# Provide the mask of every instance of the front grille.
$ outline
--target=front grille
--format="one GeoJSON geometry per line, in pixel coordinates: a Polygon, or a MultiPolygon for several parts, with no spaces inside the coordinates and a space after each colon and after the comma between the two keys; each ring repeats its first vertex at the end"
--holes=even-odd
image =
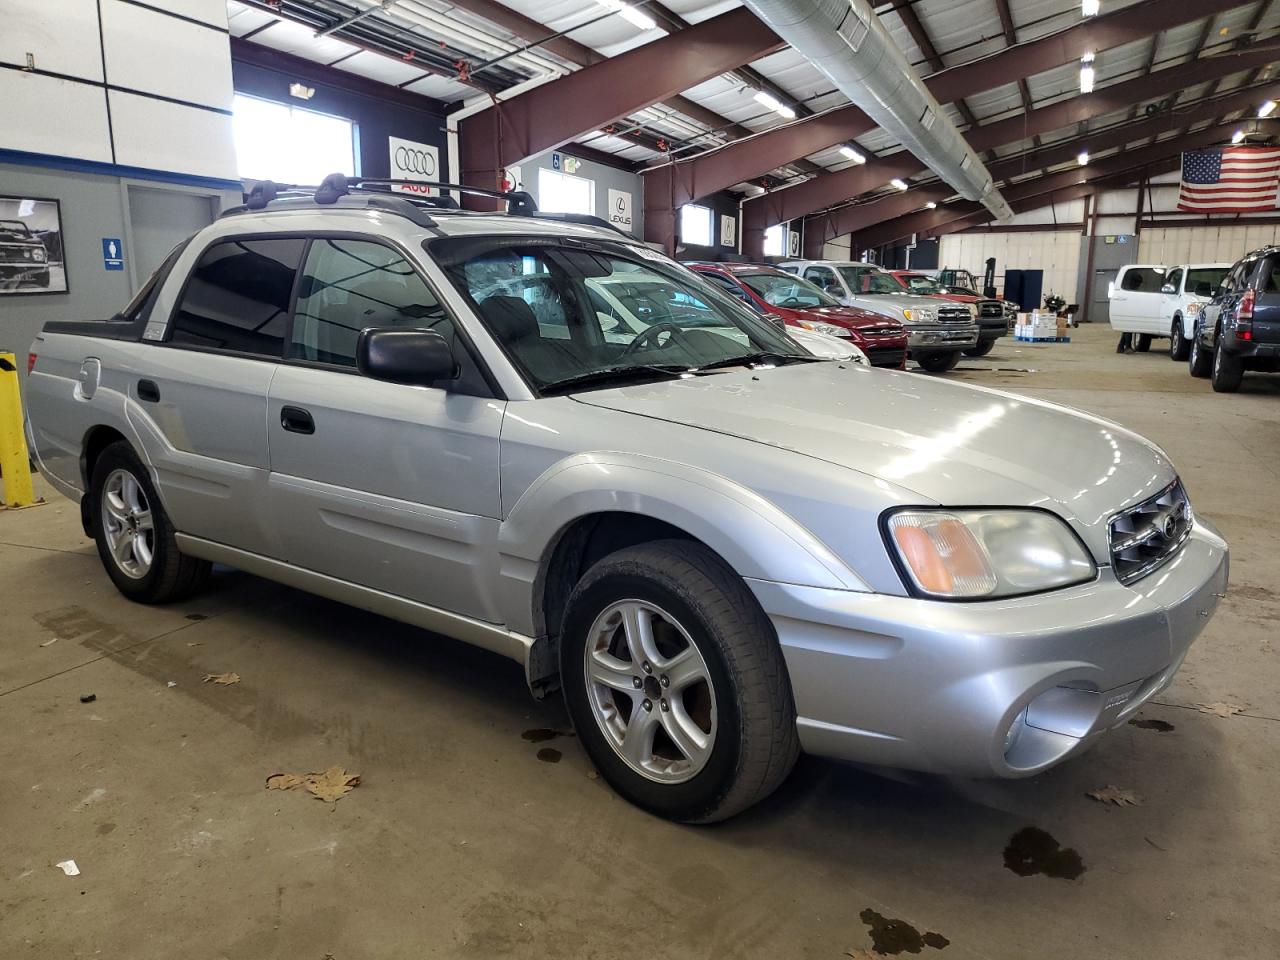
{"type": "Polygon", "coordinates": [[[1160,493],[1115,515],[1109,522],[1109,537],[1112,566],[1120,583],[1129,584],[1151,573],[1174,556],[1190,535],[1193,522],[1192,512],[1181,481],[1176,481],[1160,493]]]}
{"type": "Polygon", "coordinates": [[[906,352],[904,348],[870,348],[864,350],[872,366],[881,367],[900,368],[904,364],[906,352]]]}
{"type": "Polygon", "coordinates": [[[972,322],[973,318],[972,314],[968,308],[963,306],[941,307],[938,312],[938,318],[939,322],[949,323],[964,322],[972,322]]]}
{"type": "Polygon", "coordinates": [[[884,326],[858,328],[858,333],[865,338],[876,338],[896,336],[901,336],[904,332],[903,327],[886,325],[884,326]]]}
{"type": "Polygon", "coordinates": [[[1004,319],[1004,310],[1002,304],[998,301],[983,301],[979,303],[980,316],[985,319],[1004,319]]]}

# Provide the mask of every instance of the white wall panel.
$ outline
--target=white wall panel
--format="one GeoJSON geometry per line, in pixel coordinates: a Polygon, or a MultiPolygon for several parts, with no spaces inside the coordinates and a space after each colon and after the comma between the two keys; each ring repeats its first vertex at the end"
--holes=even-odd
{"type": "Polygon", "coordinates": [[[1080,236],[1076,231],[1052,231],[961,233],[942,236],[940,243],[940,266],[967,269],[980,278],[985,270],[985,260],[995,256],[997,288],[1003,289],[1004,272],[1009,269],[1043,270],[1044,274],[1044,293],[1056,292],[1071,302],[1077,302],[1076,289],[1079,260],[1080,236]]]}
{"type": "Polygon", "coordinates": [[[1252,225],[1232,223],[1232,224],[1145,228],[1141,236],[1140,250],[1142,259],[1174,265],[1181,263],[1212,262],[1234,262],[1246,253],[1259,247],[1280,242],[1280,225],[1252,225]]]}
{"type": "Polygon", "coordinates": [[[159,3],[153,3],[154,6],[162,7],[176,14],[200,21],[221,28],[227,28],[228,24],[227,7],[225,0],[164,0],[159,3]]]}
{"type": "MultiPolygon", "coordinates": [[[[0,61],[25,66],[27,52],[34,55],[36,69],[97,81],[103,80],[102,62],[96,4],[83,0],[5,0],[0,7],[0,61]]],[[[5,125],[11,123],[6,104],[5,125]]]]}
{"type": "Polygon", "coordinates": [[[844,235],[824,244],[822,258],[828,260],[849,260],[851,256],[851,239],[850,235],[844,235]]]}
{"type": "Polygon", "coordinates": [[[1136,188],[1128,190],[1105,191],[1098,199],[1097,213],[1102,214],[1136,215],[1138,197],[1136,188]]]}
{"type": "Polygon", "coordinates": [[[107,81],[112,85],[229,110],[233,96],[228,34],[116,0],[103,0],[102,9],[107,81]]]}
{"type": "Polygon", "coordinates": [[[1128,235],[1135,233],[1136,219],[1132,212],[1127,216],[1100,216],[1095,220],[1094,235],[1128,235]]]}
{"type": "Polygon", "coordinates": [[[92,85],[13,70],[0,70],[0,102],[3,106],[3,122],[0,126],[0,148],[106,162],[112,160],[103,88],[92,85]]]}
{"type": "Polygon", "coordinates": [[[236,179],[236,161],[230,116],[112,90],[110,97],[117,160],[119,164],[226,179],[236,179]]]}

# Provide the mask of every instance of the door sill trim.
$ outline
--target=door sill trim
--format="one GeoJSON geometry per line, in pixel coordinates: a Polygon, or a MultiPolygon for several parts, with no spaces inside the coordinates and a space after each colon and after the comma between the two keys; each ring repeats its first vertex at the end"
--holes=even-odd
{"type": "Polygon", "coordinates": [[[534,639],[496,625],[428,605],[209,540],[176,532],[176,543],[181,552],[190,556],[229,566],[305,591],[451,637],[509,658],[524,666],[527,674],[534,639]]]}

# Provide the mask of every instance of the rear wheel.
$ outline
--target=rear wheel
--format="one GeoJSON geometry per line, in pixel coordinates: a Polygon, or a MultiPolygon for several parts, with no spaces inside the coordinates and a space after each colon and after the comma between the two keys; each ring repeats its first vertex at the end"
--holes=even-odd
{"type": "Polygon", "coordinates": [[[1211,378],[1212,389],[1216,392],[1235,392],[1239,390],[1243,378],[1244,368],[1243,361],[1238,357],[1226,352],[1223,348],[1222,337],[1219,337],[1214,351],[1211,378]]]}
{"type": "Polygon", "coordinates": [[[921,368],[930,373],[942,373],[952,370],[958,365],[961,355],[960,351],[942,353],[931,353],[920,355],[916,359],[921,368]]]}
{"type": "Polygon", "coordinates": [[[627,800],[662,817],[685,822],[712,822],[730,817],[771,793],[786,777],[800,752],[789,677],[771,624],[742,580],[706,547],[688,541],[670,540],[639,545],[612,553],[593,566],[575,588],[569,601],[561,644],[561,671],[567,707],[584,748],[606,781],[627,800]]]}
{"type": "Polygon", "coordinates": [[[102,563],[116,587],[128,598],[145,603],[161,603],[182,599],[202,586],[211,570],[209,562],[182,555],[177,548],[174,529],[165,512],[147,470],[129,444],[120,440],[103,449],[94,466],[90,486],[94,536],[102,563]]]}
{"type": "Polygon", "coordinates": [[[1135,347],[1135,352],[1148,352],[1152,342],[1152,335],[1148,334],[1140,334],[1136,336],[1135,347]]]}
{"type": "Polygon", "coordinates": [[[1174,316],[1170,334],[1170,345],[1169,350],[1171,359],[1175,361],[1183,361],[1187,359],[1190,347],[1190,343],[1183,335],[1182,317],[1174,316]]]}
{"type": "Polygon", "coordinates": [[[980,340],[976,346],[963,351],[965,355],[975,357],[986,356],[991,352],[996,342],[996,338],[980,340]]]}
{"type": "Polygon", "coordinates": [[[1203,378],[1210,376],[1213,360],[1212,353],[1206,349],[1202,343],[1199,330],[1193,330],[1188,357],[1189,371],[1192,377],[1203,378]]]}

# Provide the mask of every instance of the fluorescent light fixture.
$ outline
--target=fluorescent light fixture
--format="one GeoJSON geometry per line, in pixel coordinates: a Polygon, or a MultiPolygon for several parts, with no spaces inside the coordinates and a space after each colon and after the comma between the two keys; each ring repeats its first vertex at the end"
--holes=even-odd
{"type": "Polygon", "coordinates": [[[839,148],[840,154],[847,159],[852,161],[857,164],[866,164],[866,157],[857,150],[847,144],[839,148]]]}
{"type": "Polygon", "coordinates": [[[909,187],[905,181],[899,178],[895,178],[889,182],[892,186],[901,191],[906,191],[909,187]]]}
{"type": "Polygon", "coordinates": [[[1087,94],[1093,92],[1095,80],[1094,57],[1094,53],[1088,53],[1081,58],[1080,75],[1080,92],[1087,94]]]}
{"type": "Polygon", "coordinates": [[[656,28],[656,22],[647,14],[636,8],[619,0],[596,0],[597,4],[617,14],[630,23],[642,30],[651,30],[656,28]]]}
{"type": "Polygon", "coordinates": [[[930,201],[926,203],[926,208],[932,210],[937,208],[938,204],[934,201],[930,201]]]}
{"type": "Polygon", "coordinates": [[[1100,10],[1100,0],[1082,0],[1082,16],[1087,18],[1098,15],[1100,10]]]}
{"type": "Polygon", "coordinates": [[[298,82],[292,82],[289,86],[289,91],[290,95],[296,98],[307,100],[311,99],[315,93],[315,89],[298,82]]]}
{"type": "Polygon", "coordinates": [[[766,91],[756,91],[753,98],[757,102],[788,120],[795,119],[796,113],[793,108],[783,103],[766,91]]]}
{"type": "Polygon", "coordinates": [[[1265,118],[1271,115],[1275,111],[1277,104],[1275,100],[1269,99],[1262,104],[1259,109],[1257,115],[1260,118],[1265,118]]]}
{"type": "Polygon", "coordinates": [[[1090,158],[1089,154],[1087,150],[1082,150],[1078,155],[1078,164],[1081,166],[1087,166],[1089,162],[1090,158]]]}
{"type": "Polygon", "coordinates": [[[1237,129],[1234,133],[1230,141],[1234,144],[1238,144],[1244,140],[1246,135],[1244,129],[1237,129]]]}

